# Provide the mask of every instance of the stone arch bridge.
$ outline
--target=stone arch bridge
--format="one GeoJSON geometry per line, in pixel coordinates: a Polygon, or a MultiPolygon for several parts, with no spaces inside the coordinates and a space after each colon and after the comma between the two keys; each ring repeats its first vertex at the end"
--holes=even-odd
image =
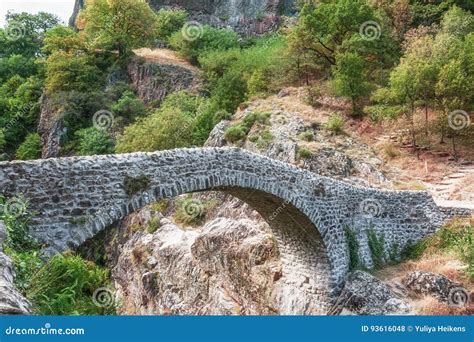
{"type": "Polygon", "coordinates": [[[359,243],[359,255],[368,267],[372,262],[367,240],[367,230],[371,229],[384,238],[386,252],[395,248],[400,250],[405,246],[435,232],[447,217],[427,193],[418,191],[388,191],[359,187],[337,180],[317,175],[305,170],[259,155],[235,148],[198,148],[146,153],[7,162],[0,163],[0,194],[7,200],[3,210],[20,212],[25,201],[33,217],[30,224],[30,233],[46,246],[45,251],[52,254],[76,247],[102,230],[136,210],[157,200],[182,194],[210,190],[221,190],[240,198],[258,211],[269,224],[277,239],[284,268],[297,276],[306,277],[305,285],[318,301],[319,310],[324,312],[341,287],[349,268],[350,255],[346,237],[346,229],[354,229],[359,243]],[[139,183],[136,194],[126,191],[134,182],[139,183]]]}

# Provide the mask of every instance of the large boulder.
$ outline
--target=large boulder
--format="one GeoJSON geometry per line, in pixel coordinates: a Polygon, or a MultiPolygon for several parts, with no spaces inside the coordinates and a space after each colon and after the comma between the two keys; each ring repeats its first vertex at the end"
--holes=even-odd
{"type": "Polygon", "coordinates": [[[407,303],[394,292],[393,292],[389,286],[373,276],[363,271],[356,271],[350,274],[340,295],[330,313],[332,315],[404,315],[410,313],[410,309],[407,303]]]}
{"type": "Polygon", "coordinates": [[[420,271],[416,271],[409,274],[402,279],[402,282],[409,291],[417,295],[428,295],[433,297],[442,302],[449,302],[451,290],[459,287],[460,289],[461,285],[452,281],[444,275],[428,272],[420,271]]]}

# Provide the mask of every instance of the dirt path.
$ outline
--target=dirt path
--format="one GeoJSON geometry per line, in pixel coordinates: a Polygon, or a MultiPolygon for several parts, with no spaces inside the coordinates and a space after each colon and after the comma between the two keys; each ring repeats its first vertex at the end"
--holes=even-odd
{"type": "Polygon", "coordinates": [[[148,61],[153,62],[160,64],[178,65],[191,70],[195,72],[199,71],[199,69],[191,64],[185,59],[179,56],[176,52],[169,49],[156,49],[143,48],[134,50],[134,52],[136,55],[145,59],[148,61]]]}

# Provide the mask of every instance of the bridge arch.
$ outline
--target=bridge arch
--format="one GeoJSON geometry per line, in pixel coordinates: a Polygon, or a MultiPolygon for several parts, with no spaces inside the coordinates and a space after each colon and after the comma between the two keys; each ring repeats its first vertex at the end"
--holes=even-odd
{"type": "MultiPolygon", "coordinates": [[[[426,193],[385,191],[356,187],[350,184],[318,175],[266,157],[235,148],[197,148],[145,153],[54,159],[34,161],[0,163],[0,190],[5,197],[13,199],[19,196],[29,202],[29,208],[35,213],[30,225],[30,233],[48,246],[45,251],[52,254],[76,247],[102,230],[131,213],[157,200],[200,191],[221,190],[241,199],[257,210],[269,224],[277,239],[285,272],[302,279],[309,293],[314,295],[315,306],[313,312],[324,313],[342,285],[349,268],[349,254],[344,231],[346,227],[374,227],[385,236],[385,245],[407,243],[407,236],[413,242],[434,231],[445,217],[426,193]],[[368,200],[378,204],[380,211],[369,220],[366,214],[360,212],[360,204],[368,200]],[[141,182],[140,192],[127,194],[126,180],[141,182]]],[[[360,233],[361,256],[370,263],[368,248],[360,233]]]]}

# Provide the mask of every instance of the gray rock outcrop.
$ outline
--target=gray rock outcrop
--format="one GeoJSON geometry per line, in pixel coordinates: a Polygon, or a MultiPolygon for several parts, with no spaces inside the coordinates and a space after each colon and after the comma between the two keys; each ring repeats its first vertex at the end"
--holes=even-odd
{"type": "Polygon", "coordinates": [[[411,313],[408,303],[404,299],[399,297],[391,290],[389,286],[378,279],[367,273],[362,271],[356,271],[350,274],[346,281],[345,286],[336,302],[334,306],[329,313],[333,315],[402,315],[411,313]]]}
{"type": "Polygon", "coordinates": [[[11,259],[7,255],[3,253],[3,244],[6,237],[6,228],[3,222],[0,220],[0,315],[26,315],[30,314],[30,304],[18,291],[14,285],[14,272],[11,259]]]}
{"type": "MultiPolygon", "coordinates": [[[[190,19],[198,21],[204,24],[209,24],[218,27],[229,27],[245,35],[256,35],[265,33],[276,30],[280,24],[282,15],[292,15],[295,13],[294,0],[209,0],[205,1],[185,0],[152,0],[148,1],[153,9],[158,10],[162,8],[177,7],[187,10],[191,17],[190,19]]],[[[76,0],[74,10],[69,23],[71,26],[75,26],[75,22],[80,9],[84,8],[85,4],[83,0],[76,0]]]]}

